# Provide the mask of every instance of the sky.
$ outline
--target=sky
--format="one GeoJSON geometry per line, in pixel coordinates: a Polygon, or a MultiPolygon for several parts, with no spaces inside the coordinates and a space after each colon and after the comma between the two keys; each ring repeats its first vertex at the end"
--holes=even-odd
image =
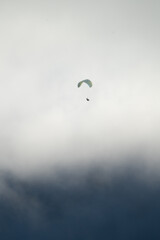
{"type": "MultiPolygon", "coordinates": [[[[6,1],[0,0],[0,27],[1,31],[0,46],[0,164],[2,182],[0,190],[8,201],[14,200],[16,206],[26,197],[25,202],[30,202],[34,193],[38,192],[35,198],[37,203],[45,206],[43,185],[40,193],[39,187],[46,178],[48,199],[54,200],[55,184],[70,175],[72,180],[66,179],[66,190],[68,189],[67,182],[80,182],[83,186],[77,186],[77,195],[71,194],[76,204],[82,189],[85,193],[88,189],[87,180],[87,174],[93,171],[94,182],[97,177],[96,169],[102,169],[112,176],[110,181],[117,182],[117,170],[122,179],[128,177],[128,168],[141,169],[141,179],[145,178],[144,186],[140,180],[136,180],[132,193],[138,194],[142,186],[146,189],[144,195],[147,199],[153,190],[150,185],[145,188],[145,184],[158,178],[160,150],[159,151],[160,133],[159,129],[160,113],[159,103],[160,73],[159,67],[160,57],[160,21],[159,10],[160,4],[158,0],[114,0],[98,1],[84,0],[80,1],[66,0],[59,0],[6,1]],[[78,82],[84,79],[90,79],[93,83],[93,88],[88,88],[85,84],[77,88],[78,82]],[[17,198],[17,184],[24,189],[17,198]],[[52,182],[54,190],[50,192],[49,186],[52,182]],[[29,188],[27,181],[31,181],[29,188]],[[87,96],[91,101],[86,101],[87,96]]],[[[130,194],[128,190],[124,190],[125,194],[122,193],[121,209],[132,210],[136,205],[125,208],[127,199],[130,194]]],[[[112,184],[115,197],[124,185],[123,180],[120,185],[112,184]]],[[[106,186],[106,193],[98,191],[104,203],[111,190],[106,186]]],[[[98,224],[95,220],[94,225],[104,223],[103,209],[98,208],[101,216],[98,224]]],[[[91,220],[90,211],[87,204],[84,215],[91,220]]],[[[59,198],[64,197],[66,192],[59,187],[59,198]]],[[[8,211],[14,212],[6,206],[6,227],[8,223],[8,211]]],[[[104,186],[109,179],[103,178],[103,183],[99,183],[98,187],[104,186]]],[[[74,214],[82,208],[83,204],[78,207],[73,208],[74,214]]],[[[99,200],[94,196],[94,205],[99,206],[99,200]]],[[[62,203],[59,207],[63,213],[64,206],[62,203]]],[[[112,206],[117,207],[118,202],[113,202],[112,206]]],[[[74,188],[70,186],[68,191],[71,193],[74,188]]],[[[63,221],[65,225],[68,218],[64,217],[63,221]]],[[[70,215],[72,224],[75,218],[70,215]]],[[[121,221],[115,217],[117,224],[121,221]]],[[[110,239],[117,239],[115,235],[110,239]]],[[[90,234],[93,240],[94,234],[90,234]]],[[[24,238],[29,239],[26,234],[24,238]]],[[[154,196],[151,202],[155,201],[154,196]]],[[[83,222],[83,217],[79,220],[83,222]]],[[[18,219],[17,227],[20,223],[18,219]]],[[[151,227],[151,237],[153,232],[151,227]]],[[[142,203],[137,199],[138,203],[142,203]]]]}
{"type": "Polygon", "coordinates": [[[0,62],[1,68],[0,79],[1,151],[2,158],[0,164],[2,168],[25,173],[29,171],[39,171],[47,166],[77,164],[93,163],[94,159],[99,158],[106,162],[111,160],[118,163],[121,155],[123,159],[130,154],[136,153],[144,156],[146,163],[151,158],[156,165],[159,157],[159,120],[160,116],[159,103],[160,72],[158,63],[160,59],[159,48],[160,33],[159,5],[159,1],[98,1],[46,1],[33,1],[1,1],[0,6],[1,30],[0,49],[1,53],[0,62]],[[77,83],[86,78],[92,79],[93,88],[89,89],[85,86],[77,89],[77,83]],[[85,101],[86,96],[90,98],[90,103],[85,101]]]}

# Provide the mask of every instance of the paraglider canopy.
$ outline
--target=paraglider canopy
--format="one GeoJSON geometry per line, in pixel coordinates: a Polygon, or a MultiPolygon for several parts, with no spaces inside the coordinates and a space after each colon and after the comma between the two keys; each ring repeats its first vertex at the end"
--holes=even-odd
{"type": "Polygon", "coordinates": [[[85,83],[90,87],[92,87],[92,82],[88,79],[87,79],[80,81],[78,84],[78,88],[83,84],[81,83],[85,83]]]}

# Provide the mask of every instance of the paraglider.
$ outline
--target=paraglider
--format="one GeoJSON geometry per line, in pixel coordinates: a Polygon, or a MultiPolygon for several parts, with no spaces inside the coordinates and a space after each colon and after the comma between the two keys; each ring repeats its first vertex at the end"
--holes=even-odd
{"type": "MultiPolygon", "coordinates": [[[[78,88],[84,83],[85,83],[91,88],[93,84],[92,83],[89,79],[85,79],[85,80],[80,81],[77,86],[78,86],[78,88]]],[[[90,101],[90,99],[88,98],[85,99],[88,101],[90,101]]]]}

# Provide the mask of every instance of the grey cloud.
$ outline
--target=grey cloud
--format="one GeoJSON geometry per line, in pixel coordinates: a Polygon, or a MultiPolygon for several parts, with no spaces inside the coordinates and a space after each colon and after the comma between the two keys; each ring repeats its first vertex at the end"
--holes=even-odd
{"type": "Polygon", "coordinates": [[[4,198],[1,191],[0,206],[1,210],[0,219],[0,235],[2,239],[10,239],[11,236],[17,239],[23,237],[23,239],[51,239],[55,238],[62,239],[80,239],[85,238],[96,239],[100,238],[125,239],[157,239],[159,235],[158,221],[160,213],[159,208],[159,175],[154,171],[147,172],[144,166],[133,165],[118,168],[110,171],[100,168],[90,168],[86,171],[77,169],[66,171],[59,171],[57,178],[53,176],[51,171],[41,177],[23,180],[7,173],[0,177],[3,180],[8,190],[4,198]]]}

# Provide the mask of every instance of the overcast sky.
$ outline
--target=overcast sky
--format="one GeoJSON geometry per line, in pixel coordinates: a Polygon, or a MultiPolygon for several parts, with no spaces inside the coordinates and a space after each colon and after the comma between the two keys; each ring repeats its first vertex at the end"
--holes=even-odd
{"type": "Polygon", "coordinates": [[[160,155],[159,145],[160,141],[160,69],[159,65],[160,61],[160,0],[154,0],[26,0],[0,0],[0,239],[46,240],[55,239],[61,240],[84,239],[140,240],[160,239],[159,225],[160,213],[159,203],[160,197],[159,159],[160,155]],[[84,79],[90,79],[94,86],[90,88],[85,84],[77,88],[78,82],[84,79]],[[89,103],[86,98],[90,99],[89,103]]]}
{"type": "Polygon", "coordinates": [[[160,19],[159,12],[160,4],[158,0],[124,0],[92,1],[88,0],[76,1],[69,0],[53,1],[33,1],[0,1],[0,109],[0,169],[19,170],[25,172],[33,170],[39,171],[56,164],[63,166],[85,164],[92,164],[99,161],[104,162],[124,161],[125,156],[140,154],[146,162],[156,163],[159,155],[160,130],[159,132],[160,112],[159,104],[160,100],[160,70],[159,66],[160,60],[160,19]],[[77,89],[77,83],[88,77],[93,83],[93,88],[90,89],[83,85],[77,89]],[[87,97],[91,98],[89,102],[85,101],[87,97]]]}

